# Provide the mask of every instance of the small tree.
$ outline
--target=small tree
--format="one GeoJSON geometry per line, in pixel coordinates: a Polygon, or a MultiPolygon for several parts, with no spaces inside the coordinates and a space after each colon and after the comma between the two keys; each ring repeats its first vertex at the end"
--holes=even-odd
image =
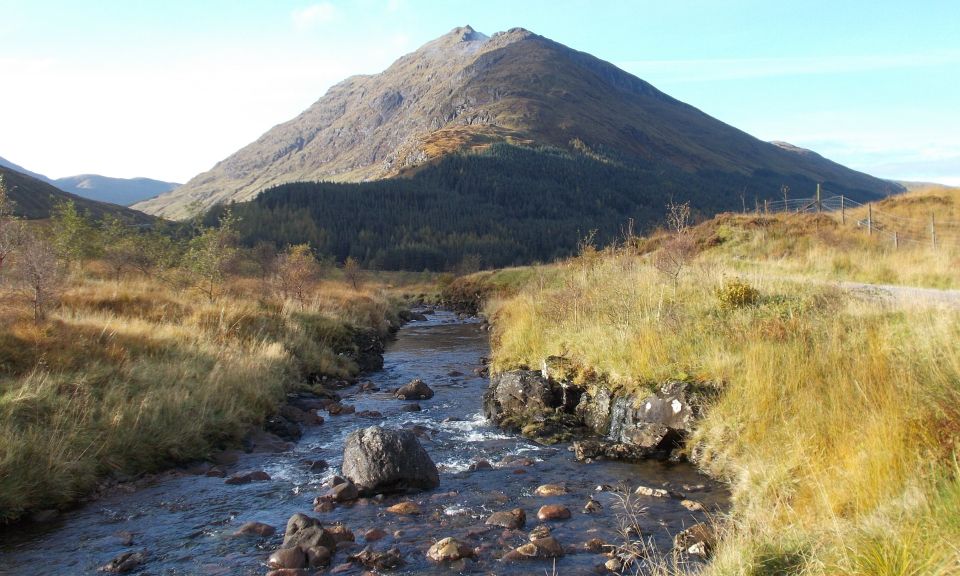
{"type": "Polygon", "coordinates": [[[124,269],[132,268],[140,257],[136,235],[124,223],[114,216],[105,216],[101,223],[100,235],[102,246],[102,257],[104,261],[110,268],[117,282],[120,281],[124,269]]]}
{"type": "Polygon", "coordinates": [[[363,274],[359,262],[351,256],[347,258],[344,264],[344,277],[351,285],[355,290],[359,290],[363,283],[363,274]]]}
{"type": "Polygon", "coordinates": [[[9,197],[3,176],[0,174],[0,276],[3,272],[5,264],[8,260],[9,256],[23,244],[25,236],[25,230],[23,222],[14,215],[14,203],[9,197]]]}
{"type": "Polygon", "coordinates": [[[93,238],[95,234],[95,229],[86,216],[80,214],[72,200],[58,202],[53,208],[51,214],[51,223],[52,245],[57,254],[67,265],[82,270],[83,259],[92,254],[93,238]]]}
{"type": "Polygon", "coordinates": [[[50,306],[55,303],[64,283],[64,268],[53,245],[45,239],[33,234],[27,235],[16,260],[16,271],[21,285],[33,303],[35,322],[40,323],[45,319],[50,306]]]}
{"type": "Polygon", "coordinates": [[[662,273],[670,278],[676,289],[682,271],[696,255],[696,245],[690,230],[690,216],[691,212],[689,202],[678,204],[671,200],[668,204],[667,223],[670,230],[670,235],[655,255],[653,261],[654,266],[662,273]]]}
{"type": "Polygon", "coordinates": [[[277,257],[275,278],[277,288],[283,298],[295,298],[299,303],[302,311],[304,307],[307,288],[320,277],[320,266],[307,243],[289,247],[277,257]]]}
{"type": "Polygon", "coordinates": [[[185,255],[185,264],[193,279],[194,287],[211,301],[217,298],[227,267],[232,260],[236,250],[236,220],[228,209],[220,218],[218,227],[209,227],[199,226],[197,235],[189,242],[189,246],[185,255]]]}

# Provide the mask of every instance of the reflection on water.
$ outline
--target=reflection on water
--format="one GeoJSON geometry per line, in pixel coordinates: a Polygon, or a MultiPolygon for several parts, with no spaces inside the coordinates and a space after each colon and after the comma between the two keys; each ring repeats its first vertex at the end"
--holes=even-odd
{"type": "MultiPolygon", "coordinates": [[[[489,513],[520,507],[528,513],[527,531],[537,525],[536,510],[545,503],[565,504],[574,512],[571,520],[550,523],[554,536],[571,552],[556,562],[559,574],[594,574],[607,558],[583,551],[583,543],[593,538],[617,541],[616,494],[609,490],[596,491],[598,487],[668,486],[676,490],[692,490],[688,495],[709,507],[724,506],[725,492],[689,466],[655,463],[633,464],[613,462],[577,463],[565,445],[542,447],[488,425],[479,409],[486,381],[472,372],[487,351],[486,335],[475,322],[456,322],[450,313],[439,312],[426,321],[407,325],[385,355],[385,369],[369,378],[383,391],[372,393],[343,392],[345,402],[362,410],[379,410],[385,418],[375,421],[352,415],[328,417],[324,425],[307,429],[295,450],[282,454],[244,456],[233,469],[265,469],[273,480],[230,487],[221,479],[202,476],[171,476],[132,494],[118,494],[65,514],[53,525],[14,529],[0,535],[0,574],[22,574],[39,569],[64,574],[89,574],[122,552],[146,550],[149,556],[143,574],[265,574],[267,555],[279,546],[287,517],[303,511],[331,523],[342,522],[354,531],[358,540],[353,549],[336,553],[334,566],[365,545],[362,534],[375,526],[388,531],[388,537],[374,544],[377,549],[398,545],[407,562],[395,574],[451,574],[451,568],[434,565],[425,558],[427,548],[438,539],[452,535],[482,549],[478,561],[469,560],[460,572],[482,574],[543,574],[552,571],[552,561],[499,562],[498,556],[525,541],[525,535],[483,526],[489,513]],[[408,496],[422,507],[420,517],[396,517],[383,510],[401,497],[387,498],[383,504],[365,500],[324,513],[311,513],[313,498],[324,491],[322,484],[339,470],[343,440],[351,430],[374,424],[392,428],[419,427],[421,442],[441,470],[441,486],[435,491],[408,496]],[[437,392],[431,400],[420,401],[421,412],[402,412],[403,404],[388,392],[416,377],[422,378],[437,392]],[[232,533],[247,520],[275,525],[279,534],[269,538],[235,537],[232,533]],[[469,465],[480,458],[496,464],[517,455],[534,460],[532,466],[519,465],[469,472],[469,465]],[[564,483],[570,493],[547,498],[534,495],[536,486],[547,483],[564,483]],[[326,459],[332,467],[323,473],[310,473],[304,460],[326,459]],[[598,514],[580,513],[590,495],[604,507],[598,514]]],[[[667,548],[674,533],[702,518],[673,499],[646,498],[639,501],[646,508],[642,522],[643,533],[667,548]]],[[[357,565],[343,574],[360,574],[365,570],[357,565]]]]}

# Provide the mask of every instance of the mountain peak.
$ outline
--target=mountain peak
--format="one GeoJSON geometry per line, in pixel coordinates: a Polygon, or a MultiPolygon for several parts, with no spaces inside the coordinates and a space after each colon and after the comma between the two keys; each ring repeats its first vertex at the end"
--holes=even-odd
{"type": "Polygon", "coordinates": [[[666,95],[644,81],[611,64],[518,27],[489,37],[468,25],[457,27],[406,55],[378,74],[354,77],[339,84],[297,117],[280,125],[178,189],[137,205],[140,209],[165,216],[185,217],[195,200],[208,207],[216,203],[251,200],[270,187],[297,181],[361,182],[403,175],[452,153],[479,151],[499,142],[567,148],[576,140],[634,162],[687,172],[708,171],[728,173],[734,181],[761,170],[819,181],[845,182],[847,187],[872,193],[884,190],[884,182],[756,139],[666,95]]]}

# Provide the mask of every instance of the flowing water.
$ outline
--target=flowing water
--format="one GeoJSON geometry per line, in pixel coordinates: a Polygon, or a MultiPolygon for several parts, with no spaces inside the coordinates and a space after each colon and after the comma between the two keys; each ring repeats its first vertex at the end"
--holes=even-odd
{"type": "MultiPolygon", "coordinates": [[[[0,533],[0,574],[90,574],[122,552],[146,551],[148,559],[138,573],[155,575],[218,574],[266,574],[266,557],[281,544],[286,519],[300,511],[330,523],[342,522],[357,534],[356,545],[339,547],[332,568],[347,562],[347,557],[365,547],[364,531],[381,527],[389,536],[370,545],[378,550],[398,545],[406,560],[393,574],[551,574],[552,560],[499,561],[504,552],[526,542],[525,533],[484,527],[484,520],[493,511],[523,508],[527,514],[526,531],[537,525],[536,511],[547,502],[566,505],[573,513],[572,519],[546,523],[569,553],[556,561],[557,573],[565,575],[603,573],[604,556],[585,551],[583,544],[594,537],[613,543],[620,541],[617,487],[631,489],[640,484],[677,490],[704,504],[707,510],[725,507],[726,492],[688,465],[650,462],[638,464],[603,461],[579,464],[565,445],[544,447],[493,427],[482,417],[481,398],[487,382],[472,373],[488,350],[487,335],[476,322],[456,320],[451,313],[438,312],[425,321],[406,325],[386,352],[384,369],[369,378],[382,392],[362,393],[353,388],[341,392],[344,403],[384,414],[379,421],[355,415],[329,416],[322,426],[307,427],[295,449],[281,454],[246,454],[229,471],[257,469],[270,473],[271,481],[229,486],[221,478],[172,473],[135,492],[120,492],[59,516],[54,523],[20,527],[0,533]],[[421,442],[440,468],[441,486],[430,492],[391,497],[384,501],[364,500],[323,513],[311,512],[314,497],[325,492],[324,484],[338,471],[344,438],[353,430],[375,424],[390,428],[417,428],[421,442]],[[424,555],[434,541],[451,535],[480,549],[479,558],[451,566],[437,566],[424,555]],[[421,412],[401,412],[404,402],[394,399],[389,391],[419,376],[437,392],[431,400],[420,401],[421,412]],[[277,534],[268,538],[232,535],[246,521],[261,521],[277,528],[277,534]],[[384,508],[406,498],[417,502],[423,513],[419,516],[394,516],[384,508]],[[552,497],[534,496],[536,486],[547,483],[564,484],[570,493],[552,497]],[[303,461],[326,459],[332,468],[321,473],[311,473],[303,461]],[[494,463],[494,469],[469,472],[468,466],[480,458],[494,463]],[[604,507],[591,515],[581,510],[591,496],[604,507]],[[532,464],[497,465],[516,457],[532,459],[532,464]]],[[[672,535],[702,519],[705,512],[691,512],[675,498],[637,497],[636,504],[644,508],[640,521],[643,535],[668,550],[672,535]]],[[[338,567],[342,574],[363,574],[364,567],[338,567]]]]}

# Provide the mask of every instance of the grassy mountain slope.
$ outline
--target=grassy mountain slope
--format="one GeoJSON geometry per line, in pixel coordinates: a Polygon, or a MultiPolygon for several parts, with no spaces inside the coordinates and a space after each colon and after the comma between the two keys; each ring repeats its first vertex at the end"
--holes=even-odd
{"type": "Polygon", "coordinates": [[[66,192],[46,182],[0,165],[0,173],[3,177],[9,194],[15,205],[15,213],[30,219],[49,218],[51,208],[58,202],[72,200],[80,211],[88,213],[95,218],[101,218],[105,215],[113,215],[131,223],[147,223],[155,221],[153,217],[121,206],[95,201],[66,192]]]}
{"type": "Polygon", "coordinates": [[[899,185],[847,169],[818,156],[764,142],[707,115],[606,62],[519,28],[488,37],[468,27],[458,28],[403,57],[381,74],[352,77],[331,88],[321,99],[297,117],[274,128],[255,141],[176,190],[136,205],[136,209],[177,218],[187,217],[188,207],[198,200],[205,208],[219,202],[247,201],[276,185],[299,181],[367,181],[387,178],[458,151],[481,148],[495,142],[556,147],[646,165],[650,170],[693,173],[721,173],[745,178],[751,197],[758,187],[750,184],[755,176],[777,180],[800,178],[831,183],[865,199],[903,190],[899,185]]]}

